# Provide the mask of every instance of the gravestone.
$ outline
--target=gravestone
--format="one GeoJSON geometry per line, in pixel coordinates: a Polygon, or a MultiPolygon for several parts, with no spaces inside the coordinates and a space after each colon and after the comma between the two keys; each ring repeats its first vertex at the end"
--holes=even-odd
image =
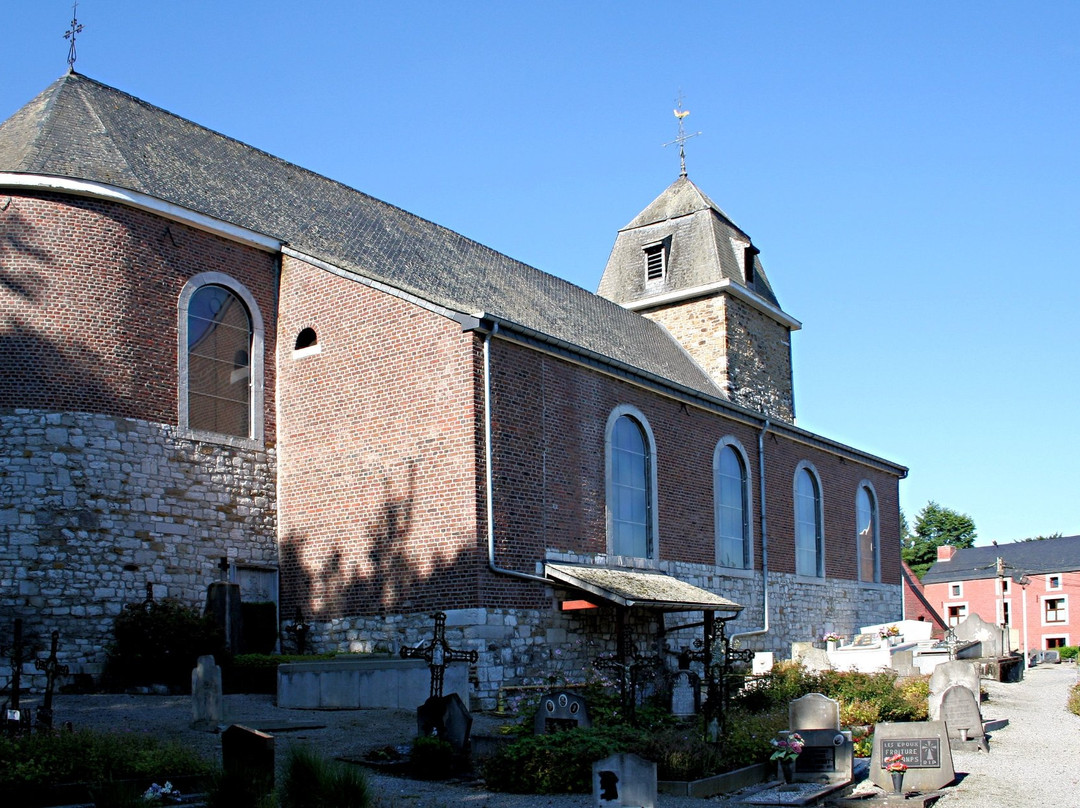
{"type": "Polygon", "coordinates": [[[239,653],[242,648],[242,613],[240,588],[238,584],[218,581],[212,583],[208,586],[205,612],[224,633],[226,645],[232,652],[239,653]]]}
{"type": "Polygon", "coordinates": [[[976,663],[960,660],[956,660],[940,664],[934,669],[929,682],[930,694],[928,700],[928,711],[930,720],[934,721],[941,720],[940,705],[944,693],[950,686],[961,685],[969,689],[978,701],[980,692],[980,684],[979,671],[976,663]]]}
{"type": "Polygon", "coordinates": [[[685,717],[696,715],[700,707],[700,694],[699,679],[694,672],[686,670],[680,670],[674,676],[672,680],[671,709],[672,716],[685,717]]]}
{"type": "Polygon", "coordinates": [[[924,722],[884,722],[876,725],[874,731],[874,743],[871,757],[869,775],[872,782],[887,791],[892,789],[890,774],[885,767],[884,758],[900,753],[908,768],[904,778],[904,790],[924,793],[943,788],[955,780],[952,756],[945,723],[941,721],[924,722]]]}
{"type": "Polygon", "coordinates": [[[976,698],[968,688],[958,684],[948,688],[941,697],[940,714],[948,729],[948,736],[951,743],[958,746],[969,741],[977,743],[984,751],[988,751],[980,709],[976,698]]]}
{"type": "Polygon", "coordinates": [[[907,677],[919,675],[920,671],[914,666],[914,653],[913,649],[904,649],[896,652],[891,655],[891,668],[896,671],[898,676],[907,677]]]}
{"type": "Polygon", "coordinates": [[[998,625],[986,622],[977,614],[972,614],[953,629],[957,640],[962,643],[969,643],[974,642],[981,643],[980,657],[996,658],[1008,654],[1006,632],[998,625]]]}
{"type": "Polygon", "coordinates": [[[1061,660],[1059,651],[1052,649],[1047,649],[1042,654],[1042,659],[1043,663],[1055,664],[1059,664],[1061,660]]]}
{"type": "Polygon", "coordinates": [[[207,731],[215,731],[220,724],[224,722],[224,710],[222,680],[222,671],[211,654],[198,657],[197,667],[192,670],[191,678],[192,698],[192,728],[207,731]]]}
{"type": "Polygon", "coordinates": [[[851,644],[853,647],[864,648],[877,647],[883,643],[882,638],[876,633],[859,633],[854,636],[851,644]]]}
{"type": "Polygon", "coordinates": [[[657,768],[655,762],[647,761],[631,753],[614,754],[593,764],[593,792],[595,804],[598,808],[655,808],[657,793],[657,768]]]}
{"type": "Polygon", "coordinates": [[[534,735],[548,734],[566,729],[580,728],[591,728],[591,723],[585,699],[578,695],[567,691],[557,691],[542,696],[534,718],[534,735]]]}
{"type": "Polygon", "coordinates": [[[818,672],[832,670],[833,668],[827,653],[824,649],[815,648],[811,642],[792,643],[792,661],[799,663],[809,671],[818,672]]]}
{"type": "Polygon", "coordinates": [[[456,692],[446,696],[430,696],[417,710],[417,727],[419,736],[434,736],[446,741],[459,753],[468,749],[473,718],[456,692]]]}
{"type": "Polygon", "coordinates": [[[794,778],[796,782],[809,782],[827,784],[845,784],[853,781],[854,769],[854,749],[851,731],[840,731],[839,712],[839,703],[819,693],[811,693],[789,703],[789,732],[779,734],[781,738],[797,732],[803,740],[803,752],[795,759],[794,778]]]}
{"type": "Polygon", "coordinates": [[[762,675],[770,673],[774,665],[775,659],[774,652],[768,651],[763,652],[755,652],[752,662],[752,667],[751,671],[752,675],[762,675]]]}
{"type": "Polygon", "coordinates": [[[233,724],[222,733],[222,765],[226,776],[241,782],[245,782],[260,794],[269,794],[274,788],[274,736],[242,725],[233,724]]]}

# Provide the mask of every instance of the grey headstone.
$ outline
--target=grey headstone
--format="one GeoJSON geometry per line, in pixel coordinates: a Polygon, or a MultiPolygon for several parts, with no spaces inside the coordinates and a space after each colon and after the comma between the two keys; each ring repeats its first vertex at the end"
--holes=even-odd
{"type": "Polygon", "coordinates": [[[434,735],[448,742],[458,753],[468,748],[473,718],[456,692],[442,697],[430,697],[417,710],[417,723],[418,735],[423,736],[434,735]]]}
{"type": "Polygon", "coordinates": [[[224,712],[222,672],[211,654],[198,657],[197,667],[192,670],[191,680],[192,694],[192,728],[201,730],[214,731],[224,722],[224,712]]]}
{"type": "Polygon", "coordinates": [[[227,648],[238,654],[242,649],[242,617],[241,594],[239,584],[223,582],[213,582],[207,588],[206,613],[223,632],[227,648]]]}
{"type": "Polygon", "coordinates": [[[576,727],[587,728],[591,727],[591,720],[588,712],[586,700],[577,694],[566,691],[557,691],[542,695],[534,719],[534,734],[539,735],[576,727]]]}
{"type": "Polygon", "coordinates": [[[1058,664],[1061,662],[1060,654],[1057,650],[1051,649],[1043,651],[1042,659],[1043,663],[1058,664]]]}
{"type": "Polygon", "coordinates": [[[800,664],[809,671],[825,671],[833,669],[826,650],[813,647],[813,643],[792,643],[792,660],[800,664]]]}
{"type": "Polygon", "coordinates": [[[920,671],[914,666],[914,653],[912,649],[905,649],[893,653],[891,657],[891,667],[897,672],[898,676],[912,676],[919,675],[920,671]]]}
{"type": "Polygon", "coordinates": [[[671,715],[683,717],[696,715],[699,699],[696,675],[689,671],[679,671],[673,678],[671,701],[671,715]]]}
{"type": "Polygon", "coordinates": [[[265,795],[273,790],[274,780],[274,736],[242,725],[231,725],[222,734],[222,765],[226,774],[232,777],[247,781],[255,790],[265,795]]]}
{"type": "Polygon", "coordinates": [[[840,727],[839,718],[839,702],[819,693],[811,693],[789,702],[789,728],[793,731],[802,734],[804,730],[828,730],[839,731],[840,727]]]}
{"type": "Polygon", "coordinates": [[[944,721],[925,722],[880,723],[875,726],[873,747],[869,772],[871,781],[888,792],[892,789],[890,773],[884,768],[882,761],[885,757],[901,753],[908,768],[904,780],[905,791],[929,792],[949,786],[955,779],[951,750],[944,721]]]}
{"type": "Polygon", "coordinates": [[[953,629],[958,640],[965,642],[980,642],[982,646],[981,651],[981,657],[999,657],[1004,654],[1007,641],[1002,627],[985,621],[977,614],[972,614],[953,629]]]}
{"type": "MultiPolygon", "coordinates": [[[[851,732],[834,728],[808,729],[803,728],[797,731],[803,741],[803,749],[800,755],[795,759],[794,778],[796,782],[806,782],[832,785],[847,784],[854,780],[854,746],[851,732]]],[[[793,732],[779,732],[781,738],[787,737],[793,732]]]]}
{"type": "Polygon", "coordinates": [[[954,685],[946,690],[942,697],[940,708],[941,720],[945,722],[950,740],[960,741],[967,740],[976,741],[985,748],[985,740],[981,712],[976,698],[969,689],[961,685],[954,685]]]}
{"type": "Polygon", "coordinates": [[[596,808],[655,808],[657,793],[657,768],[654,762],[647,761],[631,753],[623,753],[614,755],[593,764],[593,792],[596,808]]]}
{"type": "Polygon", "coordinates": [[[980,685],[979,670],[976,663],[960,660],[955,660],[938,665],[934,670],[929,681],[930,694],[928,701],[928,707],[929,717],[931,721],[941,720],[940,706],[944,692],[949,688],[956,685],[960,685],[971,691],[977,701],[980,693],[980,685]]]}

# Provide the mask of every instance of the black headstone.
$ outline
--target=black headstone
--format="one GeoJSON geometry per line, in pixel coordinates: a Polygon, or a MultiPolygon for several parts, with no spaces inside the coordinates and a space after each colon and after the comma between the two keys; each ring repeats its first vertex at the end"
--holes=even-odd
{"type": "Polygon", "coordinates": [[[417,710],[417,720],[418,736],[435,736],[450,743],[456,752],[468,750],[472,721],[472,716],[456,692],[445,696],[431,696],[417,710]]]}
{"type": "Polygon", "coordinates": [[[245,780],[267,793],[273,790],[274,782],[274,736],[242,725],[234,724],[222,732],[222,763],[226,776],[245,780]]]}

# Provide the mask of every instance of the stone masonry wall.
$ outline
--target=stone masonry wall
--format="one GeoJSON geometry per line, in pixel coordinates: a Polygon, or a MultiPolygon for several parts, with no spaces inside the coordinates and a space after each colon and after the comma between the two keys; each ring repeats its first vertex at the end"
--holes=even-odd
{"type": "Polygon", "coordinates": [[[0,415],[0,579],[0,636],[8,647],[14,618],[24,619],[24,635],[38,653],[48,651],[48,633],[60,630],[60,661],[73,667],[72,672],[99,672],[114,619],[124,604],[143,600],[149,583],[156,598],[171,597],[201,609],[209,583],[221,579],[220,558],[242,566],[276,568],[275,451],[215,446],[178,438],[174,427],[121,417],[19,409],[0,415]]]}

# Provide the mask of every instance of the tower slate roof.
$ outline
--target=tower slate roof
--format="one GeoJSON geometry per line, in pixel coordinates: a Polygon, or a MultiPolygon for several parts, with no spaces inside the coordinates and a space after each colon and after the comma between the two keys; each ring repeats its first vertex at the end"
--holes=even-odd
{"type": "Polygon", "coordinates": [[[458,312],[491,315],[567,345],[673,382],[712,398],[723,398],[718,388],[661,326],[568,282],[514,260],[461,235],[370,196],[206,128],[73,71],[59,79],[0,126],[0,172],[35,174],[98,182],[144,194],[281,241],[303,253],[458,312]]]}
{"type": "Polygon", "coordinates": [[[1046,574],[1080,570],[1080,536],[1068,536],[1029,541],[1022,541],[999,545],[980,546],[957,550],[950,560],[937,562],[927,571],[922,580],[923,584],[992,578],[996,576],[996,560],[999,556],[1004,561],[1006,574],[1013,578],[1026,574],[1046,574]]]}
{"type": "MultiPolygon", "coordinates": [[[[681,176],[619,232],[598,290],[601,296],[625,304],[660,294],[694,289],[726,280],[746,287],[741,257],[736,254],[736,244],[751,245],[751,239],[703,192],[687,177],[681,176]],[[642,251],[645,246],[666,240],[670,242],[665,277],[659,286],[647,285],[642,268],[642,251]]],[[[754,255],[754,281],[750,289],[769,304],[780,307],[759,259],[754,255]]]]}

